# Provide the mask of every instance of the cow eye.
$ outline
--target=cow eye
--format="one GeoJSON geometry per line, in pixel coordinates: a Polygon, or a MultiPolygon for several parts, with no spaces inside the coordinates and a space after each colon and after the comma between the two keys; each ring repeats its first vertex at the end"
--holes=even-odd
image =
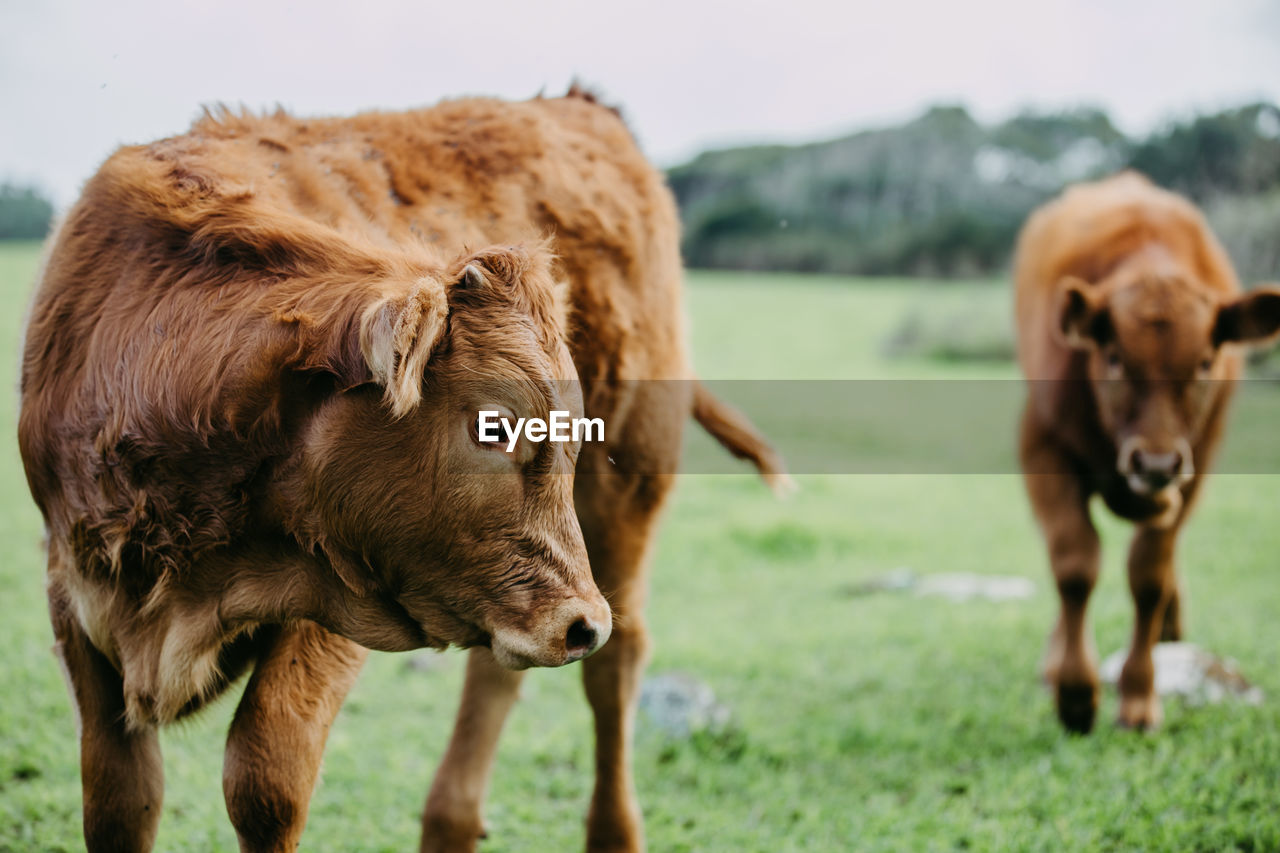
{"type": "Polygon", "coordinates": [[[480,421],[478,416],[472,421],[471,430],[473,440],[480,446],[487,449],[497,449],[505,452],[511,441],[512,435],[506,423],[500,420],[495,426],[491,420],[488,435],[497,435],[497,440],[482,440],[480,421]]]}
{"type": "Polygon", "coordinates": [[[1199,372],[1202,374],[1209,374],[1212,370],[1214,362],[1213,357],[1206,357],[1199,363],[1199,372]]]}
{"type": "Polygon", "coordinates": [[[1112,379],[1120,378],[1123,372],[1123,363],[1119,355],[1116,351],[1112,350],[1107,352],[1105,359],[1105,364],[1108,377],[1112,379]]]}

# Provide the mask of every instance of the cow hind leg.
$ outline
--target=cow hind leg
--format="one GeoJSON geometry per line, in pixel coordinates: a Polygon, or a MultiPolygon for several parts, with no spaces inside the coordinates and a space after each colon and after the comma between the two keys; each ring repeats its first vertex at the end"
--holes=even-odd
{"type": "Polygon", "coordinates": [[[363,648],[310,622],[279,628],[275,636],[266,640],[230,727],[224,762],[223,788],[229,814],[243,851],[295,851],[304,827],[329,728],[368,654],[363,648]]]}
{"type": "Polygon", "coordinates": [[[94,647],[54,585],[50,587],[51,616],[56,639],[55,650],[63,664],[78,720],[83,801],[83,832],[88,852],[139,853],[151,850],[156,835],[163,797],[163,768],[157,731],[153,726],[133,727],[126,725],[122,678],[109,661],[94,647]]]}
{"type": "Polygon", "coordinates": [[[469,654],[466,678],[451,740],[434,779],[423,814],[422,853],[467,853],[474,850],[478,841],[485,836],[482,809],[500,734],[506,719],[518,696],[523,673],[501,668],[488,648],[475,648],[469,654]]]}

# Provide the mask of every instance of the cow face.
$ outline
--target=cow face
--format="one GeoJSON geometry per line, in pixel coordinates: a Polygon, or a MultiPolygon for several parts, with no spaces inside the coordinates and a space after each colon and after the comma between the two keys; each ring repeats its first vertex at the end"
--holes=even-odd
{"type": "Polygon", "coordinates": [[[1280,288],[1265,287],[1228,301],[1170,267],[1123,269],[1095,285],[1070,277],[1059,283],[1056,302],[1059,332],[1066,344],[1087,352],[1088,374],[1101,423],[1117,448],[1116,468],[1136,495],[1152,497],[1177,488],[1195,475],[1192,451],[1226,380],[1234,378],[1235,368],[1228,353],[1236,345],[1262,341],[1280,331],[1280,288]]]}
{"type": "Polygon", "coordinates": [[[390,318],[366,312],[361,345],[375,382],[338,395],[325,407],[309,434],[307,454],[319,517],[317,545],[356,594],[388,597],[423,631],[425,644],[491,645],[497,661],[511,668],[561,665],[587,656],[609,638],[612,614],[593,581],[573,502],[573,475],[579,448],[575,443],[517,439],[510,453],[507,442],[481,442],[476,429],[479,410],[497,410],[510,418],[546,418],[553,409],[583,414],[576,372],[564,342],[562,311],[545,263],[522,253],[504,251],[475,259],[444,288],[447,317],[411,317],[393,303],[390,318]],[[407,389],[419,402],[396,399],[391,389],[407,389]],[[398,372],[408,366],[417,379],[405,383],[398,372]]]}

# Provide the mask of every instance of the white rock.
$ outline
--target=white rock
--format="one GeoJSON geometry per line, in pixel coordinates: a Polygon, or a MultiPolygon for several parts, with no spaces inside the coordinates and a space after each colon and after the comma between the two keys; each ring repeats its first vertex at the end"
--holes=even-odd
{"type": "Polygon", "coordinates": [[[456,653],[443,652],[435,649],[424,649],[406,656],[403,663],[404,668],[411,671],[429,673],[442,672],[451,670],[457,666],[459,658],[464,657],[456,653]]]}
{"type": "Polygon", "coordinates": [[[711,687],[686,673],[672,672],[647,678],[643,683],[639,705],[643,718],[672,737],[685,738],[698,731],[722,731],[729,725],[731,715],[729,708],[718,701],[711,687]]]}
{"type": "MultiPolygon", "coordinates": [[[[1264,692],[1258,687],[1250,684],[1241,673],[1235,661],[1221,658],[1195,644],[1186,642],[1158,643],[1153,650],[1156,692],[1162,696],[1180,696],[1190,704],[1218,704],[1230,698],[1252,705],[1261,704],[1264,692]]],[[[1105,684],[1116,685],[1129,650],[1121,649],[1108,656],[1100,666],[1100,675],[1105,684]]]]}
{"type": "Polygon", "coordinates": [[[888,572],[848,584],[842,591],[849,596],[858,597],[885,592],[893,592],[911,589],[917,582],[918,577],[909,567],[898,567],[888,572]]]}
{"type": "Polygon", "coordinates": [[[955,602],[960,602],[976,599],[996,601],[1018,600],[1030,598],[1034,594],[1035,584],[1027,578],[1014,576],[981,575],[969,573],[945,573],[919,576],[914,588],[917,595],[943,597],[955,602]]]}

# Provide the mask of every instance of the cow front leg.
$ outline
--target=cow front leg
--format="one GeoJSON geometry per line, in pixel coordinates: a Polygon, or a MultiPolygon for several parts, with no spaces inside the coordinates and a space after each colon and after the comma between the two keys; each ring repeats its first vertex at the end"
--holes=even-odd
{"type": "Polygon", "coordinates": [[[1097,579],[1100,547],[1091,523],[1088,528],[1081,527],[1073,533],[1056,530],[1048,533],[1051,568],[1060,598],[1059,625],[1055,641],[1061,652],[1052,668],[1056,679],[1053,684],[1058,718],[1068,730],[1079,733],[1089,733],[1095,721],[1098,703],[1099,682],[1096,662],[1086,630],[1086,616],[1088,601],[1097,579]]]}
{"type": "Polygon", "coordinates": [[[328,732],[368,653],[361,647],[309,621],[278,629],[276,637],[267,640],[230,726],[224,762],[223,788],[228,811],[243,851],[295,851],[303,831],[328,732]]]}
{"type": "Polygon", "coordinates": [[[475,648],[469,653],[466,678],[451,740],[436,774],[425,805],[420,850],[424,853],[469,853],[485,835],[482,810],[500,734],[506,719],[518,696],[523,673],[501,668],[488,648],[475,648]]]}
{"type": "Polygon", "coordinates": [[[1088,601],[1098,576],[1100,557],[1100,543],[1089,513],[1089,493],[1078,476],[1070,472],[1070,462],[1053,446],[1039,442],[1025,424],[1022,455],[1025,484],[1032,507],[1047,544],[1051,569],[1060,598],[1060,616],[1050,639],[1044,674],[1054,692],[1057,714],[1064,727],[1073,732],[1086,733],[1092,729],[1097,713],[1099,682],[1095,657],[1086,634],[1086,613],[1088,601]]]}
{"type": "Polygon", "coordinates": [[[79,727],[84,836],[88,852],[143,853],[152,849],[157,830],[163,797],[163,768],[157,732],[155,727],[126,725],[122,678],[108,660],[92,645],[54,584],[50,586],[49,596],[52,621],[56,642],[54,648],[64,667],[79,727]]]}
{"type": "Polygon", "coordinates": [[[641,681],[649,650],[648,634],[640,611],[621,610],[614,601],[615,613],[625,614],[625,624],[615,624],[611,638],[601,650],[583,663],[584,687],[594,715],[596,746],[596,780],[588,816],[587,851],[640,851],[644,849],[642,817],[632,778],[632,737],[641,681]]]}
{"type": "Polygon", "coordinates": [[[647,561],[661,510],[671,485],[671,478],[661,475],[604,478],[581,485],[580,515],[595,581],[614,611],[614,625],[610,640],[583,664],[583,685],[594,715],[596,779],[587,822],[587,850],[595,853],[644,850],[643,817],[634,787],[632,768],[633,729],[643,673],[651,647],[643,613],[647,595],[647,561]]]}
{"type": "Polygon", "coordinates": [[[1173,560],[1178,528],[1144,527],[1138,529],[1131,544],[1128,563],[1129,584],[1135,607],[1135,620],[1132,644],[1120,676],[1119,689],[1121,696],[1118,723],[1124,727],[1147,730],[1157,727],[1162,719],[1161,703],[1154,689],[1153,647],[1166,626],[1166,611],[1176,592],[1176,580],[1173,560]]]}
{"type": "Polygon", "coordinates": [[[1175,577],[1173,587],[1170,592],[1161,623],[1159,642],[1177,642],[1183,640],[1184,632],[1181,601],[1182,595],[1181,586],[1175,577]]]}

